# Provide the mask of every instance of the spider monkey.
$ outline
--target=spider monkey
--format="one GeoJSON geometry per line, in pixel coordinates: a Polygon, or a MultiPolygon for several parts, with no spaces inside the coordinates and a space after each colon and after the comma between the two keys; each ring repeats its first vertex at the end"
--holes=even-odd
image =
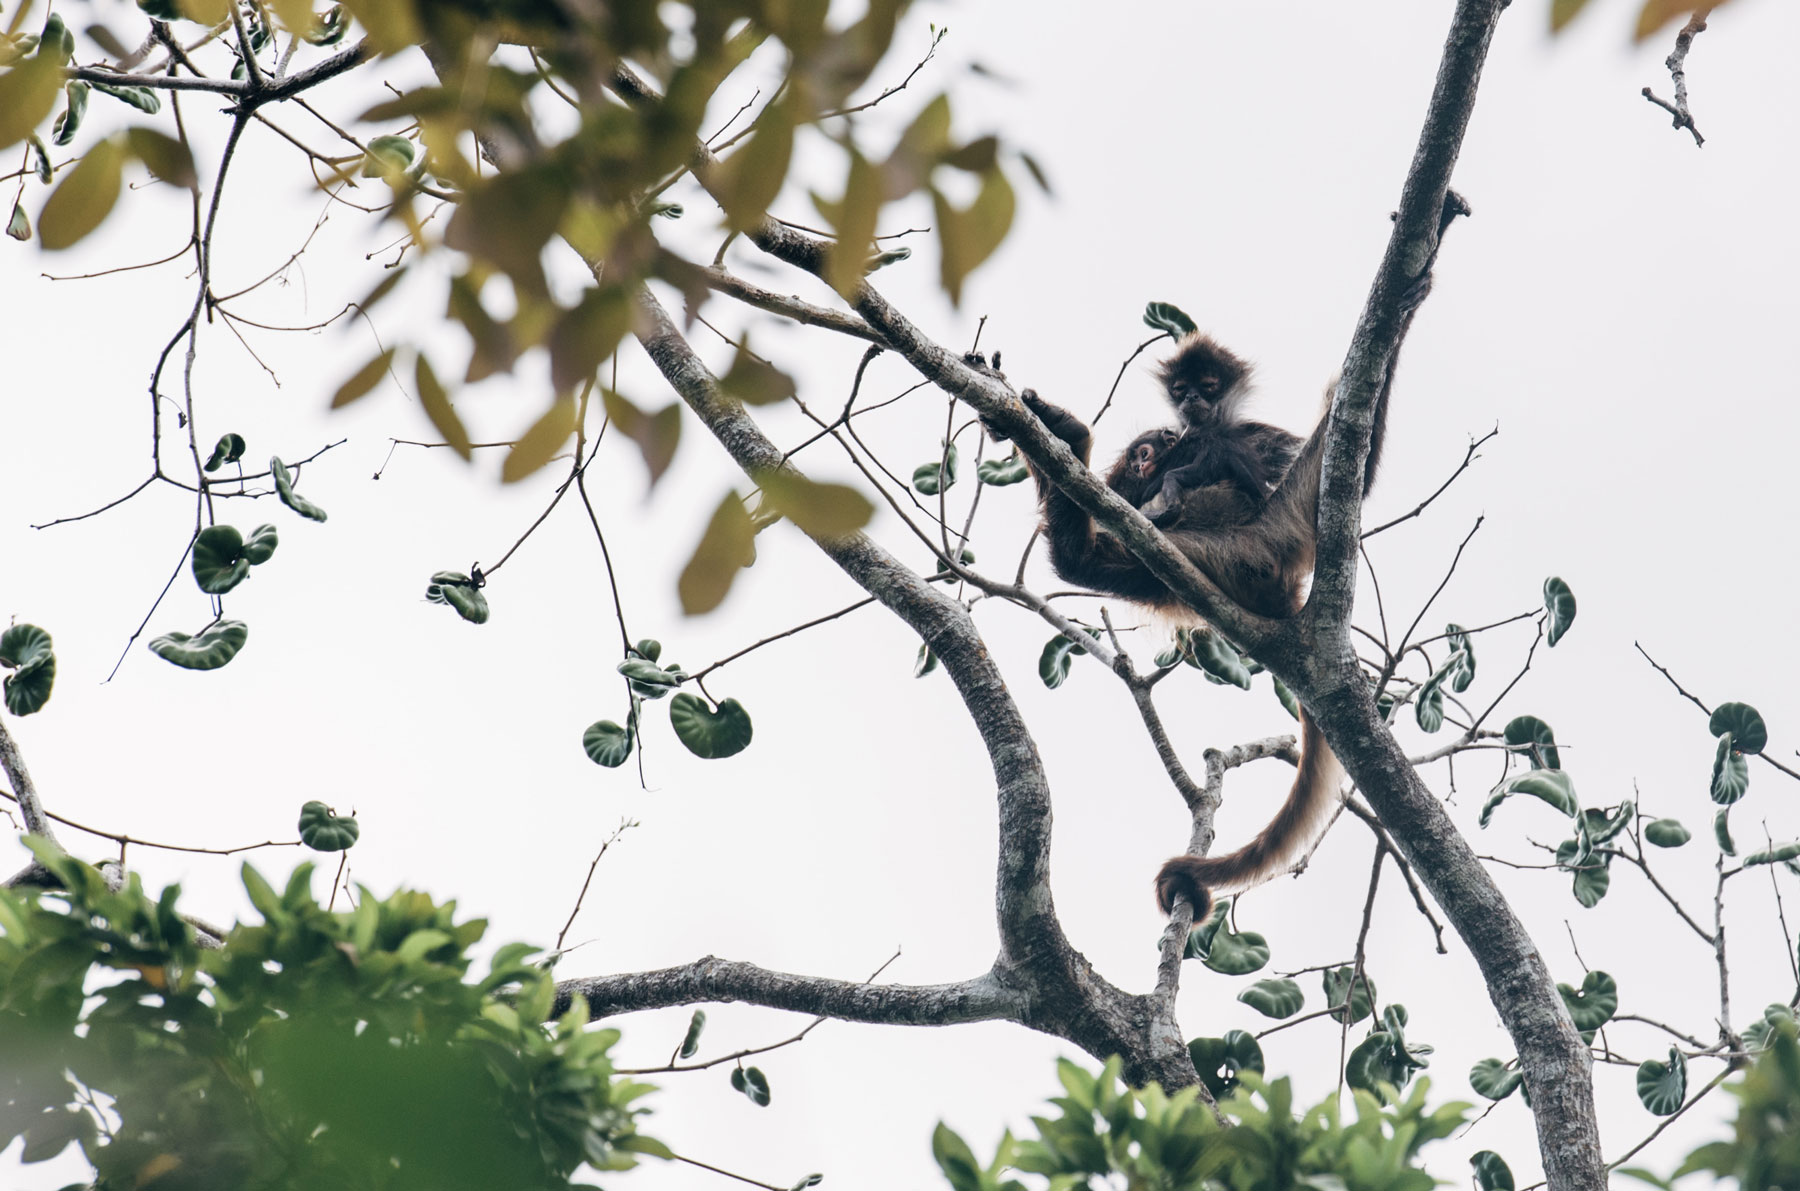
{"type": "MultiPolygon", "coordinates": [[[[1323,416],[1305,441],[1279,428],[1242,420],[1238,414],[1250,369],[1245,362],[1197,331],[1185,336],[1158,376],[1184,424],[1141,434],[1109,468],[1105,483],[1162,527],[1172,543],[1236,603],[1263,617],[1282,618],[1299,612],[1315,557],[1317,512],[1326,424],[1323,416]]],[[[1154,886],[1161,911],[1172,914],[1177,897],[1188,900],[1199,923],[1211,912],[1214,891],[1240,890],[1262,883],[1283,871],[1310,846],[1329,820],[1343,770],[1310,715],[1302,707],[1299,772],[1286,801],[1262,832],[1238,851],[1212,857],[1178,856],[1163,864],[1154,886]]],[[[1034,467],[1052,566],[1067,581],[1159,611],[1192,618],[1192,611],[1115,537],[1097,529],[1090,516],[1034,467]]],[[[1077,416],[1025,389],[1021,401],[1087,465],[1092,449],[1092,431],[1077,416]]],[[[1376,399],[1364,483],[1366,493],[1379,466],[1395,363],[1391,358],[1376,399]]],[[[1436,248],[1401,300],[1401,341],[1431,287],[1436,248]]],[[[1439,217],[1438,236],[1470,207],[1453,191],[1448,191],[1439,217]]]]}

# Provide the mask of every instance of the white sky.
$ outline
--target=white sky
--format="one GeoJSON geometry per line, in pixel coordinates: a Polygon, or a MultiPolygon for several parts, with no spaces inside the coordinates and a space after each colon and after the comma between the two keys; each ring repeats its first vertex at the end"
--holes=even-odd
{"type": "MultiPolygon", "coordinates": [[[[27,528],[113,500],[146,473],[149,364],[192,298],[185,263],[91,282],[42,280],[166,255],[185,235],[185,197],[150,188],[78,251],[51,259],[9,242],[0,318],[10,348],[0,451],[0,611],[55,634],[59,683],[44,713],[10,723],[50,809],[116,831],[206,847],[293,837],[299,803],[318,797],[360,817],[352,876],[381,892],[410,883],[492,919],[490,941],[554,939],[600,841],[625,815],[640,820],[600,865],[562,973],[630,972],[715,954],[797,972],[861,979],[901,948],[884,978],[915,984],[974,976],[992,960],[994,811],[989,766],[945,677],[910,678],[916,638],[875,608],[733,662],[708,687],[749,707],[756,744],[728,762],[690,758],[651,706],[645,771],[596,769],[578,747],[588,722],[623,717],[611,600],[591,532],[573,504],[562,506],[488,588],[494,618],[478,629],[421,600],[430,572],[495,560],[540,511],[557,477],[499,488],[498,458],[401,449],[375,484],[390,437],[431,437],[416,404],[391,386],[335,415],[328,395],[375,350],[366,325],[249,340],[280,386],[217,324],[205,329],[196,379],[201,441],[240,431],[256,461],[350,439],[306,470],[300,489],[332,514],[318,527],[268,502],[223,507],[221,521],[280,526],[280,553],[229,598],[251,641],[225,671],[184,673],[133,645],[115,682],[102,682],[182,552],[193,506],[166,487],[76,526],[27,528]]],[[[1411,508],[1455,469],[1471,436],[1501,427],[1471,470],[1419,520],[1371,543],[1390,625],[1409,623],[1478,515],[1486,519],[1424,625],[1481,624],[1536,607],[1545,575],[1567,578],[1582,609],[1569,638],[1537,659],[1493,721],[1531,712],[1554,725],[1584,805],[1630,797],[1696,832],[1658,871],[1698,914],[1711,912],[1707,726],[1631,649],[1638,640],[1704,700],[1754,703],[1791,756],[1799,647],[1781,612],[1791,602],[1794,404],[1796,111],[1783,92],[1800,9],[1742,0],[1717,15],[1688,62],[1703,151],[1637,92],[1668,94],[1667,38],[1629,48],[1633,2],[1601,0],[1568,37],[1548,39],[1542,0],[1523,0],[1505,17],[1455,181],[1476,211],[1448,237],[1434,292],[1404,352],[1372,524],[1411,508]]],[[[1048,201],[1023,179],[1015,233],[952,311],[935,295],[929,250],[876,280],[945,343],[1001,346],[1013,381],[1090,412],[1139,340],[1144,302],[1171,300],[1259,365],[1262,416],[1303,429],[1344,349],[1383,244],[1449,17],[1443,2],[1071,5],[1039,2],[916,6],[881,84],[902,76],[943,22],[951,36],[911,89],[868,119],[876,144],[940,85],[954,86],[959,133],[999,130],[1043,162],[1057,190],[1048,201]]],[[[1056,1091],[1051,1058],[1072,1048],[1004,1024],[912,1031],[833,1023],[763,1061],[775,1104],[757,1110],[715,1073],[664,1079],[653,1131],[690,1156],[783,1186],[815,1169],[840,1188],[939,1187],[928,1134],[944,1118],[983,1155],[1056,1091]]],[[[1118,683],[1087,661],[1055,692],[1034,671],[1048,628],[1028,613],[983,603],[976,614],[1035,731],[1056,791],[1055,891],[1068,935],[1115,984],[1148,989],[1158,929],[1149,876],[1186,841],[1185,818],[1118,683]]],[[[655,636],[690,670],[860,595],[787,526],[770,532],[721,613],[685,621],[673,581],[719,495],[743,481],[690,417],[677,465],[651,499],[630,444],[608,443],[591,475],[634,637],[655,636]]],[[[1580,984],[1582,960],[1619,978],[1622,1007],[1706,1036],[1719,1007],[1709,953],[1622,864],[1606,901],[1582,911],[1560,874],[1496,870],[1559,979],[1580,984]]],[[[1467,1098],[1471,1063],[1513,1054],[1461,944],[1441,958],[1391,868],[1383,879],[1368,965],[1384,999],[1408,1006],[1412,1039],[1436,1044],[1434,1098],[1467,1098]]],[[[1308,873],[1245,898],[1238,921],[1272,940],[1272,974],[1350,958],[1364,895],[1370,839],[1349,821],[1330,835],[1308,873]]],[[[234,164],[217,244],[219,291],[235,290],[282,264],[323,206],[294,150],[258,134],[234,164]]],[[[300,262],[241,309],[260,321],[296,325],[327,318],[378,280],[394,230],[340,207],[300,262]]],[[[1261,679],[1249,696],[1185,675],[1158,690],[1183,757],[1292,728],[1261,679]]],[[[1730,886],[1734,1026],[1794,990],[1766,879],[1730,886]]],[[[787,330],[718,298],[705,314],[794,372],[814,409],[840,409],[861,344],[787,330]]],[[[1508,804],[1484,834],[1473,823],[1498,764],[1463,764],[1450,808],[1480,850],[1527,862],[1566,831],[1541,804],[1508,804]]],[[[191,911],[219,919],[244,909],[233,861],[133,848],[147,884],[182,881],[191,911]]],[[[1468,1134],[1432,1148],[1434,1172],[1461,1181],[1468,1151],[1501,1150],[1524,1185],[1538,1176],[1528,1114],[1515,1097],[1468,1134]]],[[[924,390],[866,423],[887,464],[904,474],[936,449],[945,405],[924,390]]],[[[1330,1092],[1338,1035],[1317,1022],[1266,1039],[1270,1072],[1294,1074],[1306,1101],[1330,1092]]],[[[1232,999],[1246,983],[1187,965],[1181,1012],[1190,1036],[1271,1024],[1232,999]]],[[[542,374],[529,368],[462,403],[479,439],[516,435],[542,408],[542,374]]],[[[985,493],[973,548],[1008,576],[1035,515],[1024,485],[985,493]]],[[[1800,835],[1786,779],[1759,764],[1734,824],[1740,842],[1800,835]]],[[[1221,847],[1256,831],[1289,779],[1270,762],[1228,779],[1221,847]]],[[[771,1011],[711,1005],[706,1055],[780,1039],[804,1022],[771,1011]]],[[[1651,1130],[1624,1065],[1598,1073],[1609,1158],[1651,1130]]],[[[1101,428],[1099,454],[1166,416],[1140,361],[1101,428]]],[[[431,336],[442,291],[422,284],[376,312],[383,343],[431,336]]],[[[1484,635],[1473,701],[1494,699],[1522,661],[1529,627],[1484,635]]],[[[663,1062],[686,1021],[687,1009],[624,1018],[626,1062],[663,1062]]],[[[205,602],[183,573],[144,637],[206,623],[205,602]]],[[[1705,1108],[1673,1127],[1645,1161],[1665,1170],[1713,1126],[1705,1108]]],[[[632,347],[620,385],[646,407],[674,398],[632,347]]],[[[655,1165],[612,1183],[646,1189],[715,1185],[700,1171],[655,1165]]],[[[691,194],[674,239],[709,254],[716,240],[706,205],[691,194]]],[[[821,297],[817,286],[735,249],[732,261],[772,287],[821,297]]],[[[870,368],[866,399],[891,397],[914,379],[892,355],[870,368]]],[[[1651,1029],[1623,1024],[1610,1037],[1635,1062],[1667,1051],[1651,1029]]],[[[817,477],[851,478],[847,461],[818,445],[799,457],[817,477]]],[[[885,513],[875,536],[921,566],[925,552],[885,513]]],[[[55,1187],[69,1171],[7,1167],[7,1185],[55,1187]]],[[[763,419],[778,440],[798,442],[805,423],[787,408],[763,419]]],[[[217,143],[216,101],[194,98],[187,117],[217,143]]],[[[323,147],[331,138],[297,111],[274,118],[323,147]]],[[[890,211],[883,230],[929,223],[922,208],[890,211]]],[[[276,875],[302,857],[284,849],[252,857],[276,875]]],[[[798,187],[777,208],[805,222],[812,207],[798,187]]],[[[725,115],[757,85],[750,75],[719,97],[725,115]]],[[[697,326],[695,343],[720,367],[725,345],[697,326]]],[[[101,842],[66,830],[65,842],[97,860],[101,842]]],[[[1358,621],[1377,622],[1366,576],[1358,621]]],[[[969,455],[953,509],[974,491],[969,455]]],[[[1039,551],[1030,577],[1055,588],[1039,551]]],[[[124,114],[96,96],[92,120],[124,114]]]]}

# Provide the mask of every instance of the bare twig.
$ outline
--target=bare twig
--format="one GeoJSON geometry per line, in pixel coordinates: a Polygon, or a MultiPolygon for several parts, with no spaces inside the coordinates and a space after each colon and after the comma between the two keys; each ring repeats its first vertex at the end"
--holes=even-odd
{"type": "Polygon", "coordinates": [[[1685,128],[1691,133],[1697,147],[1702,147],[1705,142],[1694,121],[1689,105],[1685,71],[1685,62],[1696,36],[1707,28],[1707,20],[1713,8],[1709,5],[1696,9],[1689,20],[1678,33],[1673,51],[1665,60],[1665,65],[1670,72],[1674,93],[1673,103],[1660,99],[1648,85],[1640,91],[1644,98],[1668,112],[1672,118],[1672,127],[1677,130],[1685,128]]]}

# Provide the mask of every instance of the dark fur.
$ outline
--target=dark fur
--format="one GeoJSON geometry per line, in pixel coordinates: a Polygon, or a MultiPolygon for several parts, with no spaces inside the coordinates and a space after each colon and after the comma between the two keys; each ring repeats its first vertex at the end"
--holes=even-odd
{"type": "MultiPolygon", "coordinates": [[[[1107,484],[1159,524],[1171,542],[1240,606],[1265,617],[1281,618],[1298,613],[1316,551],[1316,522],[1326,418],[1303,441],[1283,430],[1236,417],[1250,371],[1247,363],[1198,332],[1186,337],[1159,376],[1184,425],[1142,434],[1107,472],[1107,484]]],[[[1168,914],[1182,897],[1193,906],[1196,923],[1210,911],[1214,890],[1242,889],[1268,880],[1298,859],[1323,830],[1336,799],[1341,771],[1324,738],[1303,708],[1299,771],[1287,800],[1264,830],[1240,850],[1215,857],[1179,856],[1165,863],[1155,880],[1158,905],[1168,914]]],[[[1064,580],[1159,611],[1191,615],[1191,611],[1116,538],[1098,529],[1087,514],[1035,468],[1052,566],[1064,580]]],[[[1078,417],[1025,389],[1023,403],[1086,464],[1091,457],[1092,433],[1078,417]]],[[[1364,487],[1371,487],[1380,461],[1395,364],[1391,359],[1374,405],[1364,487]]],[[[1430,263],[1405,295],[1401,340],[1431,286],[1430,263]]],[[[1439,235],[1468,206],[1450,191],[1440,220],[1439,235]]]]}

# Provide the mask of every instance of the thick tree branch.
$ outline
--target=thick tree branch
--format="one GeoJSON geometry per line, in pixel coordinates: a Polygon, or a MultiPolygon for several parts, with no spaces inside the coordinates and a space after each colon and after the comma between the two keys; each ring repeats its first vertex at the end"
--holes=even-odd
{"type": "Polygon", "coordinates": [[[1026,1010],[1021,992],[1006,987],[990,973],[962,982],[926,986],[881,985],[776,972],[747,963],[707,956],[690,964],[653,971],[561,981],[552,1018],[566,1010],[575,994],[586,999],[591,1016],[597,1019],[623,1012],[707,1002],[744,1002],[765,1007],[875,1024],[943,1025],[992,1020],[1020,1020],[1026,1010]]]}
{"type": "Polygon", "coordinates": [[[7,778],[28,831],[53,843],[57,842],[49,817],[43,808],[23,758],[3,719],[0,717],[0,770],[7,778]]]}

